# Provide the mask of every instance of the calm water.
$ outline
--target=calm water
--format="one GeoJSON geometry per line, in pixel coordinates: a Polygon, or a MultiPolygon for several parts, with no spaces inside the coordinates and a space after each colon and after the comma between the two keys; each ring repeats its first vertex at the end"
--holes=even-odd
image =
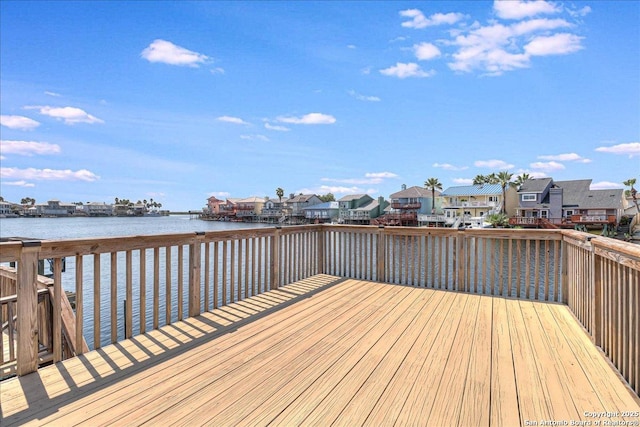
{"type": "Polygon", "coordinates": [[[0,218],[0,237],[26,237],[40,239],[58,239],[118,236],[178,233],[202,231],[265,227],[265,224],[250,224],[230,222],[205,221],[197,219],[192,219],[187,215],[180,215],[176,216],[142,217],[98,217],[94,218],[78,217],[56,218],[0,218]]]}
{"type": "MultiPolygon", "coordinates": [[[[161,234],[253,228],[272,226],[258,223],[250,224],[230,222],[205,221],[197,219],[191,219],[189,215],[142,217],[107,217],[87,218],[83,217],[65,218],[0,218],[0,237],[25,237],[37,239],[61,239],[161,234]]],[[[102,254],[101,259],[101,274],[102,278],[100,291],[101,345],[110,343],[110,308],[111,302],[109,277],[110,273],[110,254],[102,254]]],[[[84,318],[83,333],[90,348],[94,348],[93,331],[93,267],[92,256],[85,257],[83,271],[83,294],[84,318]]],[[[123,339],[124,335],[125,264],[124,253],[118,253],[118,286],[117,292],[118,340],[123,339]]],[[[152,309],[153,297],[151,288],[153,279],[153,251],[147,250],[147,276],[146,319],[147,331],[152,329],[152,309]]],[[[62,286],[65,291],[75,292],[75,257],[67,257],[65,261],[65,270],[62,275],[62,286]]],[[[133,276],[137,282],[133,288],[133,299],[134,331],[139,330],[139,317],[140,295],[137,281],[139,264],[137,253],[133,261],[133,276]]],[[[161,274],[159,299],[160,323],[164,324],[166,288],[161,274]]],[[[177,289],[172,290],[172,313],[173,321],[177,320],[177,289]]],[[[172,269],[174,275],[177,270],[177,254],[173,252],[172,269]]],[[[160,260],[160,272],[165,270],[164,248],[160,260]]],[[[185,290],[183,310],[187,312],[186,285],[185,290]]],[[[50,272],[48,263],[45,263],[45,274],[50,272]]],[[[185,269],[184,279],[186,284],[188,269],[185,269]]]]}

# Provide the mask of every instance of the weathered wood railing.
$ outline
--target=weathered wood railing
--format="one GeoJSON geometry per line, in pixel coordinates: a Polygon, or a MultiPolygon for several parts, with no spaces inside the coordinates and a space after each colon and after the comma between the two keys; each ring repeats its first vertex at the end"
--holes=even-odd
{"type": "MultiPolygon", "coordinates": [[[[76,272],[72,287],[76,294],[76,339],[82,338],[85,321],[93,325],[90,331],[84,330],[93,349],[146,331],[321,273],[352,278],[456,291],[554,302],[567,304],[581,323],[638,394],[639,388],[640,343],[638,321],[640,278],[640,254],[638,247],[574,231],[558,230],[508,230],[310,225],[215,232],[56,241],[1,243],[0,262],[17,261],[19,282],[34,283],[33,267],[38,259],[54,258],[53,288],[62,289],[61,258],[67,257],[67,273],[76,272]],[[85,293],[92,293],[92,303],[85,304],[85,293]]],[[[18,373],[23,374],[35,370],[28,330],[18,347],[18,373]]],[[[18,317],[27,319],[20,325],[30,325],[32,289],[26,285],[18,293],[18,317]]],[[[54,360],[60,360],[56,353],[59,340],[53,339],[54,360]]],[[[53,318],[54,337],[60,337],[60,330],[53,318]]]]}
{"type": "Polygon", "coordinates": [[[640,246],[621,242],[607,238],[594,237],[584,233],[565,231],[563,235],[566,252],[568,295],[567,304],[591,336],[594,343],[599,346],[635,391],[640,395],[640,246]]]}

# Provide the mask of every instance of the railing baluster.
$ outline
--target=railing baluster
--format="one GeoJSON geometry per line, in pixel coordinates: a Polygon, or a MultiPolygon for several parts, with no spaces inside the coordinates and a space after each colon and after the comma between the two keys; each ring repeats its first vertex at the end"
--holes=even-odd
{"type": "Polygon", "coordinates": [[[118,303],[117,294],[117,270],[118,272],[117,263],[117,252],[111,252],[110,257],[110,321],[111,343],[115,343],[118,341],[117,334],[117,301],[118,303]]]}
{"type": "Polygon", "coordinates": [[[133,285],[132,260],[132,251],[127,249],[126,254],[126,297],[125,301],[126,301],[124,317],[125,319],[125,339],[133,337],[133,312],[132,308],[133,304],[133,294],[132,289],[133,285]]]}
{"type": "Polygon", "coordinates": [[[76,270],[75,279],[76,303],[76,332],[75,330],[76,355],[80,355],[83,354],[83,314],[83,255],[77,255],[75,261],[75,266],[76,270]]]}
{"type": "Polygon", "coordinates": [[[140,249],[139,254],[139,299],[140,311],[139,309],[140,317],[140,334],[146,333],[146,249],[140,249]]]}

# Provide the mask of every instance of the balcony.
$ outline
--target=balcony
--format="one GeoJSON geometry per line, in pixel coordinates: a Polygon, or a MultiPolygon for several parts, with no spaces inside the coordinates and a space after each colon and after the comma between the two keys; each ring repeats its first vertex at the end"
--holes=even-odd
{"type": "Polygon", "coordinates": [[[418,210],[422,207],[420,202],[409,203],[397,202],[392,202],[390,206],[394,209],[407,210],[418,210]]]}
{"type": "MultiPolygon", "coordinates": [[[[34,242],[24,246],[19,242],[2,243],[0,261],[28,266],[39,258],[70,257],[67,265],[77,288],[76,322],[93,350],[36,371],[28,355],[32,334],[18,334],[18,378],[3,382],[0,406],[3,426],[29,423],[112,425],[149,424],[222,425],[523,425],[530,420],[584,421],[617,422],[638,422],[640,338],[637,308],[640,304],[640,250],[633,245],[567,230],[468,230],[331,226],[308,226],[124,238],[34,242]],[[100,307],[100,298],[83,298],[83,291],[100,289],[100,283],[122,288],[127,307],[104,317],[102,328],[84,325],[95,313],[110,312],[109,304],[100,307]],[[106,277],[81,274],[89,266],[106,277]],[[109,260],[122,260],[123,270],[114,269],[109,260]],[[148,313],[147,321],[136,320],[135,313],[148,313]],[[146,293],[147,298],[136,298],[134,290],[146,293]],[[113,333],[101,337],[103,328],[113,333]]],[[[15,304],[28,301],[32,291],[20,286],[15,304]]],[[[30,268],[19,268],[18,281],[32,281],[30,268]]],[[[30,312],[22,310],[17,324],[30,326],[30,312]]],[[[52,286],[59,287],[60,273],[57,262],[52,286]]],[[[54,355],[59,335],[53,331],[54,355]]]]}

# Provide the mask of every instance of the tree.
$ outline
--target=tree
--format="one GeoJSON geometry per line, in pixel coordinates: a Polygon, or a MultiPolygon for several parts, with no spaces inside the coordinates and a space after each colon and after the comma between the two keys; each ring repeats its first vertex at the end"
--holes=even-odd
{"type": "Polygon", "coordinates": [[[27,205],[31,205],[31,206],[35,205],[36,200],[34,198],[28,197],[26,197],[21,199],[21,204],[26,206],[27,205]]]}
{"type": "Polygon", "coordinates": [[[323,196],[319,196],[319,199],[323,201],[324,202],[328,202],[335,201],[335,198],[333,194],[331,193],[327,193],[327,194],[323,196]]]}
{"type": "Polygon", "coordinates": [[[480,175],[476,175],[476,176],[473,180],[473,185],[480,185],[486,183],[486,178],[484,175],[478,174],[480,175]]]}
{"type": "Polygon", "coordinates": [[[500,184],[502,189],[502,206],[501,213],[504,214],[506,213],[506,190],[507,186],[512,187],[516,185],[515,182],[511,181],[513,174],[506,171],[501,171],[497,175],[493,174],[497,181],[496,183],[500,184]]]}
{"type": "Polygon", "coordinates": [[[630,187],[630,191],[629,192],[636,207],[638,214],[640,214],[640,207],[637,198],[637,191],[634,187],[634,186],[636,182],[636,178],[632,178],[623,182],[624,185],[630,187]]]}
{"type": "Polygon", "coordinates": [[[508,225],[508,218],[505,214],[499,213],[501,214],[491,214],[486,217],[486,221],[491,224],[492,227],[495,228],[500,227],[504,227],[508,225]]]}
{"type": "Polygon", "coordinates": [[[432,213],[435,213],[435,191],[436,189],[441,191],[442,189],[442,185],[437,178],[429,178],[426,182],[425,180],[424,186],[426,189],[431,190],[432,196],[432,213]]]}
{"type": "Polygon", "coordinates": [[[282,198],[284,194],[284,190],[282,188],[278,187],[276,190],[276,194],[279,199],[280,203],[282,200],[282,198]]]}
{"type": "Polygon", "coordinates": [[[531,179],[531,176],[527,173],[521,173],[521,174],[517,176],[515,181],[514,181],[516,186],[520,186],[527,180],[531,179]]]}

